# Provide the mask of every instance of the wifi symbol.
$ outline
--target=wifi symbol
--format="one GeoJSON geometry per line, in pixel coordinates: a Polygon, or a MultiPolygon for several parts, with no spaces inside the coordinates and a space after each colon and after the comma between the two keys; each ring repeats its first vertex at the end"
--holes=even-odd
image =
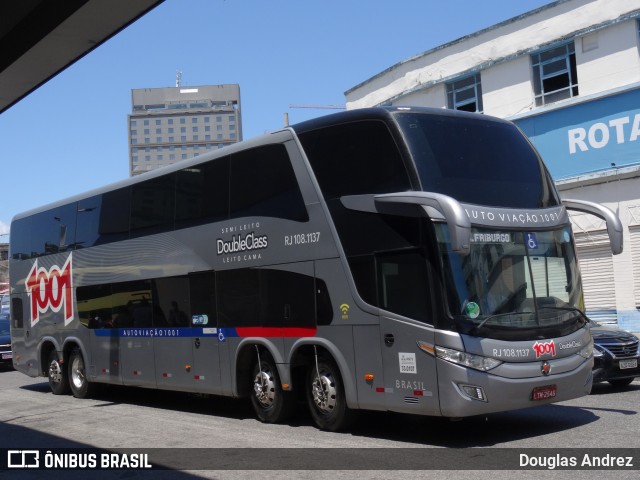
{"type": "Polygon", "coordinates": [[[350,307],[348,304],[343,304],[339,306],[342,313],[343,318],[347,318],[350,307]]]}

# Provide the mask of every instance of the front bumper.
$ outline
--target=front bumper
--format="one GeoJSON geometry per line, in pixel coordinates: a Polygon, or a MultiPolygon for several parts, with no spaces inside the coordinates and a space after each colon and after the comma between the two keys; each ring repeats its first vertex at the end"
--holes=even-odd
{"type": "Polygon", "coordinates": [[[592,362],[590,358],[584,361],[574,369],[555,374],[521,378],[511,378],[495,375],[490,372],[482,372],[461,367],[445,361],[439,360],[438,369],[441,415],[449,417],[463,417],[525,408],[563,401],[581,397],[590,394],[592,383],[592,362]],[[461,391],[459,385],[474,385],[483,389],[486,395],[486,401],[481,401],[470,398],[461,391]],[[532,396],[534,388],[546,387],[555,384],[555,397],[533,401],[532,396]]]}

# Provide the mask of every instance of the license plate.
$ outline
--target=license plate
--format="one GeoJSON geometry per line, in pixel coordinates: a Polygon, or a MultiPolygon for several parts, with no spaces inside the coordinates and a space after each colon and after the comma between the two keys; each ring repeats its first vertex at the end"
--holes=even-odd
{"type": "Polygon", "coordinates": [[[8,359],[12,359],[12,353],[3,353],[2,355],[2,359],[4,360],[8,359]]]}
{"type": "Polygon", "coordinates": [[[532,394],[532,400],[536,401],[539,400],[544,400],[556,397],[557,389],[557,385],[549,385],[547,386],[537,387],[533,389],[532,394]]]}
{"type": "Polygon", "coordinates": [[[637,368],[638,364],[637,363],[637,359],[634,359],[630,360],[620,360],[619,363],[619,368],[622,369],[626,369],[637,368]]]}

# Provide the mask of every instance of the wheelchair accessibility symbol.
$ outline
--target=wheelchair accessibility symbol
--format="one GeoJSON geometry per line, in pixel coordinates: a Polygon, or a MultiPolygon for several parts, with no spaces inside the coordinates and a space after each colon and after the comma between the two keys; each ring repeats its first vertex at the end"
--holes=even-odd
{"type": "Polygon", "coordinates": [[[537,238],[535,233],[526,233],[526,239],[527,247],[530,249],[534,249],[538,248],[537,238]]]}

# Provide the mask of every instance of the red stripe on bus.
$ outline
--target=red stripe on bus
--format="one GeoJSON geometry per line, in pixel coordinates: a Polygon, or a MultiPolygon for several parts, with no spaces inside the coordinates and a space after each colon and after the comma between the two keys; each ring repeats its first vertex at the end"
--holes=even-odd
{"type": "Polygon", "coordinates": [[[314,336],[317,331],[317,327],[236,327],[237,334],[241,337],[285,337],[290,338],[314,336]]]}

